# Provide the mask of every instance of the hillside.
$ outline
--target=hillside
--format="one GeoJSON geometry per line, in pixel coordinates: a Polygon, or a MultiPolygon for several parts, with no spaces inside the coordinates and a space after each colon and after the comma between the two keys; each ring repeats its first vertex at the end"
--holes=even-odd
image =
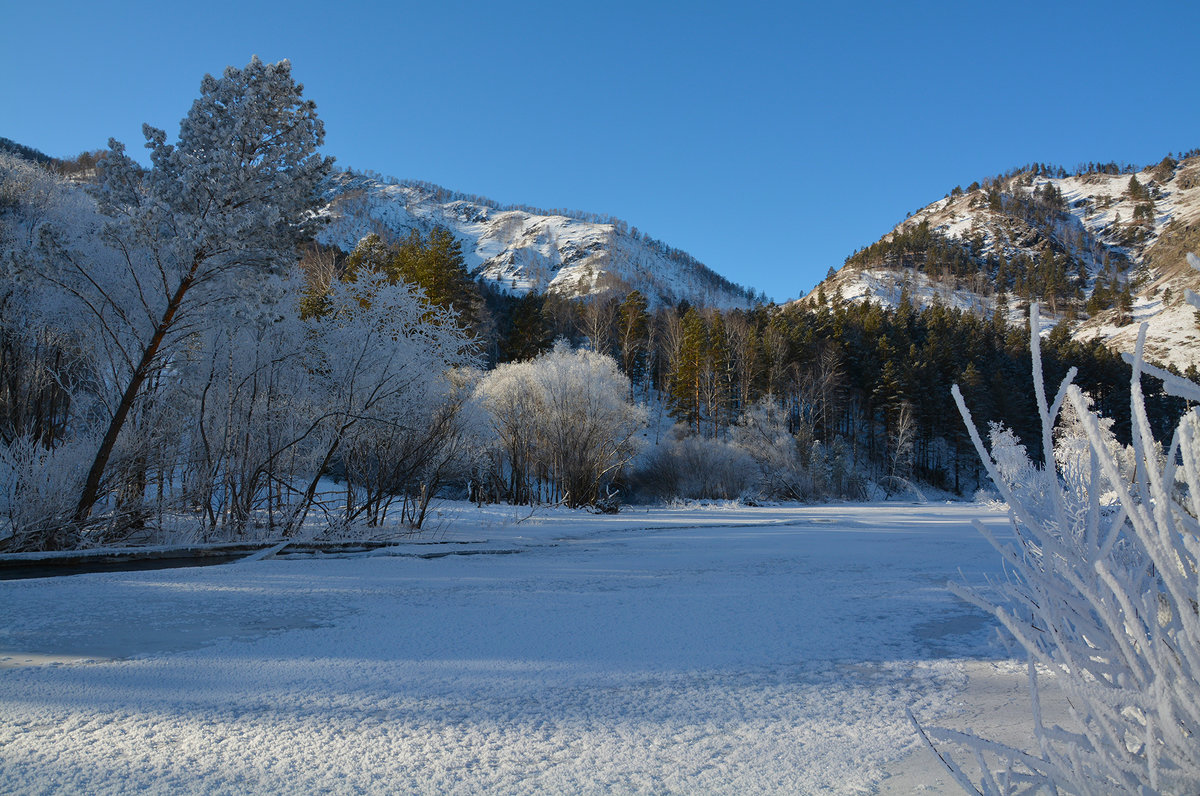
{"type": "Polygon", "coordinates": [[[1054,320],[1067,320],[1076,339],[1102,338],[1113,348],[1131,351],[1140,320],[1149,321],[1148,352],[1151,357],[1184,369],[1200,360],[1200,335],[1192,308],[1183,301],[1184,290],[1200,288],[1200,276],[1186,266],[1185,252],[1200,250],[1200,156],[1170,159],[1140,170],[1096,165],[1070,175],[1054,167],[1034,166],[955,190],[910,216],[874,244],[850,256],[842,269],[824,281],[805,300],[875,301],[894,306],[905,296],[922,307],[934,301],[984,315],[1000,310],[1016,323],[1023,319],[1029,301],[1036,298],[1054,320]]]}
{"type": "Polygon", "coordinates": [[[688,303],[723,308],[750,307],[756,299],[754,292],[723,278],[681,250],[674,249],[612,219],[606,221],[526,208],[506,207],[478,197],[468,197],[425,183],[387,181],[345,172],[337,176],[327,196],[329,222],[320,241],[350,251],[362,237],[374,232],[386,240],[405,236],[412,228],[426,232],[438,224],[451,230],[461,242],[468,269],[478,277],[511,294],[520,295],[533,291],[573,298],[640,290],[655,305],[688,303]]]}

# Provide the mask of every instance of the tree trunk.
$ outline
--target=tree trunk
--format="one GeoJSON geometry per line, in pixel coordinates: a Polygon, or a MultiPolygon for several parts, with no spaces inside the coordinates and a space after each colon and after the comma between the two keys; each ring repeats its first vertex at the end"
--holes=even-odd
{"type": "Polygon", "coordinates": [[[203,254],[197,253],[188,272],[171,298],[145,349],[138,365],[135,369],[116,409],[90,469],[74,515],[74,522],[79,525],[85,523],[98,499],[101,479],[117,440],[143,384],[152,371],[163,340],[173,323],[183,299],[194,281],[195,274],[203,260],[203,254]]]}

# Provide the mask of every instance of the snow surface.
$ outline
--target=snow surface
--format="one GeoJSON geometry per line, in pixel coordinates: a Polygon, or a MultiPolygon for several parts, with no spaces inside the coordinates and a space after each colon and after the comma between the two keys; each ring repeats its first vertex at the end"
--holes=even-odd
{"type": "Polygon", "coordinates": [[[415,542],[368,556],[259,560],[221,566],[0,582],[7,617],[0,631],[0,764],[5,792],[295,793],[870,793],[886,780],[928,791],[944,780],[904,719],[907,707],[926,723],[961,711],[967,672],[1016,671],[994,639],[992,619],[948,594],[944,582],[960,575],[974,583],[999,570],[999,558],[968,524],[977,516],[1003,536],[1006,517],[973,504],[745,508],[732,506],[629,509],[615,516],[463,506],[441,510],[427,539],[439,550],[519,553],[414,558],[415,542]]]}

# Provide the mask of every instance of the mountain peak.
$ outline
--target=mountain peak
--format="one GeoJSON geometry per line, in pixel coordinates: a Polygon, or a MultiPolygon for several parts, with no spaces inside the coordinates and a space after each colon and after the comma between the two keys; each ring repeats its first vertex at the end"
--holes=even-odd
{"type": "Polygon", "coordinates": [[[1185,253],[1200,249],[1200,155],[1194,152],[1178,160],[1170,157],[1143,169],[1093,165],[1070,175],[1058,168],[1040,166],[1019,170],[954,190],[908,217],[875,243],[850,255],[842,269],[824,281],[805,300],[875,301],[895,306],[904,292],[919,307],[935,302],[980,314],[1005,313],[1011,322],[1022,322],[1029,300],[1039,300],[1055,321],[1067,320],[1078,340],[1100,337],[1114,348],[1131,349],[1139,321],[1150,321],[1148,352],[1158,360],[1185,369],[1200,356],[1200,339],[1193,314],[1183,302],[1184,290],[1200,288],[1200,277],[1186,265],[1185,253]]]}
{"type": "Polygon", "coordinates": [[[386,180],[345,172],[336,177],[327,194],[329,223],[320,242],[349,251],[367,234],[375,233],[385,240],[398,239],[414,229],[425,232],[439,225],[450,230],[461,243],[467,266],[477,278],[515,296],[531,292],[552,293],[571,298],[585,298],[638,289],[656,306],[688,303],[722,308],[749,307],[757,301],[754,292],[724,278],[687,254],[649,237],[610,217],[542,210],[525,206],[504,206],[481,197],[462,194],[427,183],[386,180]]]}

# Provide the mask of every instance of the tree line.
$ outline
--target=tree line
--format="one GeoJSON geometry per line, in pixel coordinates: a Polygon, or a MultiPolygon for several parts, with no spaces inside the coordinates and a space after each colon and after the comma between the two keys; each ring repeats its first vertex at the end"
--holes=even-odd
{"type": "MultiPolygon", "coordinates": [[[[612,357],[629,382],[630,398],[644,406],[651,418],[669,418],[678,424],[673,435],[727,443],[743,436],[756,411],[774,419],[809,459],[828,469],[835,448],[847,467],[869,480],[911,476],[959,492],[979,485],[980,472],[951,401],[950,387],[959,384],[979,422],[1004,422],[1037,454],[1040,444],[1031,392],[1028,328],[1009,326],[998,312],[986,318],[936,302],[920,311],[905,293],[894,310],[870,302],[841,305],[820,300],[726,312],[687,305],[651,307],[646,297],[636,292],[573,302],[532,292],[519,298],[491,296],[494,340],[488,345],[500,362],[526,360],[550,349],[556,339],[612,357]]],[[[1075,342],[1062,322],[1043,340],[1043,358],[1048,376],[1062,376],[1071,365],[1079,369],[1076,383],[1092,397],[1099,412],[1114,420],[1117,435],[1128,439],[1128,405],[1120,397],[1130,369],[1100,341],[1075,342]]],[[[1149,414],[1157,422],[1173,416],[1178,404],[1147,384],[1149,414]]],[[[635,494],[641,488],[634,473],[628,487],[635,494]]]]}

